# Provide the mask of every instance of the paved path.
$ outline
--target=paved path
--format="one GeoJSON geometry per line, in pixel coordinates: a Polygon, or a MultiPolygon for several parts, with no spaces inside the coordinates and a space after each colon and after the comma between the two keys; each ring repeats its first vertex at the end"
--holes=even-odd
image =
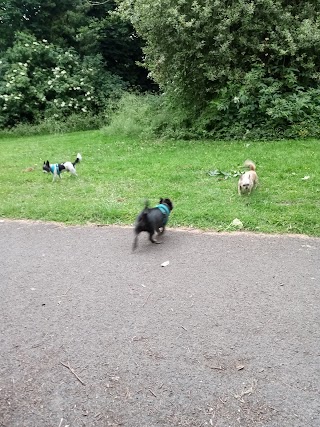
{"type": "Polygon", "coordinates": [[[168,230],[163,237],[163,245],[150,245],[146,235],[141,235],[137,252],[131,253],[133,233],[131,228],[105,227],[64,227],[52,224],[10,221],[0,221],[0,322],[0,427],[76,427],[80,426],[171,427],[175,426],[258,427],[320,427],[320,239],[290,236],[284,237],[247,234],[213,234],[168,230]],[[169,266],[160,267],[168,259],[169,266]]]}

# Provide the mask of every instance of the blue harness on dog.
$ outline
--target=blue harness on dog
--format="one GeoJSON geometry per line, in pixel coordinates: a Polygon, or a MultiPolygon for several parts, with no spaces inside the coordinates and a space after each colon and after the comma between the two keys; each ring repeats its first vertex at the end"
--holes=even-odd
{"type": "Polygon", "coordinates": [[[61,171],[59,169],[59,164],[51,164],[50,166],[50,170],[52,174],[54,174],[56,170],[57,175],[60,176],[61,171]]]}
{"type": "Polygon", "coordinates": [[[163,219],[163,225],[166,225],[168,221],[170,213],[170,211],[167,205],[163,204],[160,204],[155,207],[161,210],[160,211],[163,213],[164,216],[163,219]]]}

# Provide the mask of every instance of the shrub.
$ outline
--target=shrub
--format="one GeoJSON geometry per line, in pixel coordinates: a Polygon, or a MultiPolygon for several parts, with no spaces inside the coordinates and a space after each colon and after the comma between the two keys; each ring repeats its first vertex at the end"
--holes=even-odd
{"type": "Polygon", "coordinates": [[[320,57],[318,53],[320,48],[320,3],[312,0],[301,2],[289,2],[285,0],[259,0],[255,2],[244,0],[219,0],[215,1],[207,0],[153,0],[119,0],[119,13],[131,20],[139,35],[146,40],[145,63],[154,79],[165,94],[167,105],[180,116],[183,108],[185,117],[181,131],[192,134],[243,138],[247,133],[268,137],[270,133],[282,137],[289,135],[300,136],[300,132],[313,137],[318,134],[317,120],[319,109],[320,57]]]}
{"type": "Polygon", "coordinates": [[[104,110],[110,98],[118,96],[124,85],[120,78],[105,72],[102,65],[101,57],[97,55],[81,59],[73,49],[64,50],[43,40],[39,41],[33,36],[26,33],[18,33],[13,47],[7,50],[0,63],[0,72],[2,77],[0,81],[0,106],[2,113],[0,119],[0,127],[10,127],[23,123],[39,124],[43,119],[63,119],[76,113],[87,113],[96,114],[104,110]]]}

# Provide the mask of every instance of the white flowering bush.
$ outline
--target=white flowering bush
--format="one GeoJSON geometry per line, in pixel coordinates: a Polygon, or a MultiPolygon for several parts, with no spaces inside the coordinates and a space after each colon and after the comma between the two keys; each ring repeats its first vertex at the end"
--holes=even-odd
{"type": "Polygon", "coordinates": [[[0,62],[0,124],[2,128],[14,126],[23,123],[39,123],[42,119],[51,118],[64,118],[77,113],[97,113],[105,109],[111,96],[116,96],[123,86],[121,79],[105,71],[103,67],[100,55],[82,58],[72,49],[65,50],[50,43],[46,40],[37,40],[34,36],[24,33],[18,33],[13,47],[7,50],[0,62]]]}

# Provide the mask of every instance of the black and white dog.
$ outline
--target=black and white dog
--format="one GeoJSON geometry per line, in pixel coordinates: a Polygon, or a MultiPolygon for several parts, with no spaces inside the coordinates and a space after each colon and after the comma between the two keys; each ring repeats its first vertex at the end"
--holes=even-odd
{"type": "Polygon", "coordinates": [[[153,243],[161,243],[153,239],[154,234],[156,231],[158,235],[163,234],[164,230],[169,218],[170,213],[173,209],[173,205],[170,199],[166,198],[165,199],[161,198],[159,204],[153,208],[149,208],[149,204],[147,199],[145,203],[145,207],[138,216],[136,220],[135,227],[135,237],[133,245],[133,250],[135,250],[137,246],[138,240],[138,235],[144,231],[149,233],[149,240],[153,243]]]}
{"type": "Polygon", "coordinates": [[[65,171],[69,172],[73,175],[77,176],[75,165],[81,161],[82,157],[80,153],[78,153],[76,159],[73,163],[69,161],[62,163],[60,163],[50,164],[48,160],[47,161],[43,163],[43,172],[48,173],[52,173],[53,175],[53,181],[55,181],[58,177],[61,178],[61,172],[65,171]]]}

